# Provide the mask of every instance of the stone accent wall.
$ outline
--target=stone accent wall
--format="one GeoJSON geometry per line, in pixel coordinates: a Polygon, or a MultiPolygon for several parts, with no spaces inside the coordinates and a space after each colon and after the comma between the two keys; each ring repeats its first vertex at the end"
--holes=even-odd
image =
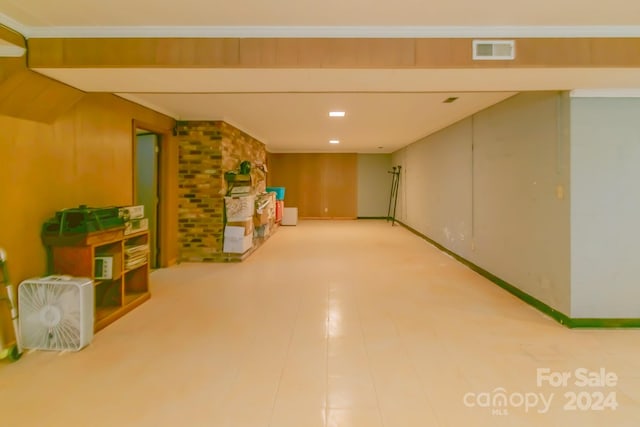
{"type": "Polygon", "coordinates": [[[176,129],[179,149],[178,186],[178,214],[179,228],[178,232],[179,260],[183,262],[199,262],[224,261],[229,259],[222,256],[224,225],[224,196],[226,192],[225,171],[238,169],[241,162],[248,159],[252,164],[252,180],[255,192],[265,191],[265,176],[254,165],[266,162],[266,150],[263,144],[245,133],[222,121],[179,121],[176,129]]]}
{"type": "Polygon", "coordinates": [[[231,170],[237,170],[241,162],[247,160],[251,162],[252,166],[251,170],[252,184],[254,192],[261,193],[265,191],[266,185],[266,177],[264,173],[258,169],[256,165],[262,164],[266,164],[266,152],[265,145],[261,142],[240,130],[224,122],[219,122],[222,136],[222,164],[223,172],[231,170]]]}

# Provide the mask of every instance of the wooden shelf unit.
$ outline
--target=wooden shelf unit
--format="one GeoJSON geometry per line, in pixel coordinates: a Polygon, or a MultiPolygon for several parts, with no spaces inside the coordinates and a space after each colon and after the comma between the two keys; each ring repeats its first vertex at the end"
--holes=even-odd
{"type": "Polygon", "coordinates": [[[43,242],[49,247],[50,264],[54,274],[63,274],[79,277],[86,277],[94,279],[95,293],[95,309],[94,330],[98,331],[118,319],[150,298],[149,285],[149,269],[148,254],[145,262],[129,269],[125,268],[126,262],[125,250],[127,246],[144,245],[149,243],[149,235],[147,230],[124,235],[124,228],[116,228],[85,234],[58,236],[47,235],[43,236],[43,242]],[[113,257],[112,277],[108,279],[104,278],[96,278],[95,263],[96,256],[113,257]]]}

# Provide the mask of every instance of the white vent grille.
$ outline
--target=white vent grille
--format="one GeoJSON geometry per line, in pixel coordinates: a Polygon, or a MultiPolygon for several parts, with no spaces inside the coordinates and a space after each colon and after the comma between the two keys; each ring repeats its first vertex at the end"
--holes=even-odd
{"type": "Polygon", "coordinates": [[[515,41],[511,40],[473,40],[473,60],[513,60],[515,57],[515,41]]]}

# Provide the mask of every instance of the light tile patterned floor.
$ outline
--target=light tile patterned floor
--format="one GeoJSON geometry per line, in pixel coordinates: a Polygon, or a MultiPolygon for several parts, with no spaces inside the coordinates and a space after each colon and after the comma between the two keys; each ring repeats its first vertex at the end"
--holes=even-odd
{"type": "Polygon", "coordinates": [[[15,364],[0,364],[0,421],[6,426],[143,426],[290,427],[567,426],[640,426],[640,330],[569,330],[549,319],[399,226],[393,227],[383,221],[301,221],[297,227],[283,228],[243,264],[185,264],[152,273],[153,299],[96,335],[91,346],[77,353],[32,352],[15,364]],[[537,368],[574,373],[577,368],[604,369],[619,376],[615,387],[575,387],[573,377],[566,387],[536,386],[537,368]],[[601,395],[616,392],[617,410],[590,410],[601,395]],[[485,401],[502,394],[511,400],[504,406],[485,401]],[[573,391],[580,399],[575,410],[565,410],[573,391]],[[539,399],[553,396],[547,413],[539,399]],[[529,399],[531,407],[526,411],[521,399],[529,399]]]}

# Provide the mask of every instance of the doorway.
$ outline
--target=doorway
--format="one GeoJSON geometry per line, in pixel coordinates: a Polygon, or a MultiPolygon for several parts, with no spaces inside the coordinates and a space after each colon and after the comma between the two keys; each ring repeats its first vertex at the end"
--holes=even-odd
{"type": "Polygon", "coordinates": [[[135,128],[134,157],[135,161],[134,172],[134,205],[143,205],[145,217],[148,219],[149,235],[149,260],[150,268],[159,268],[159,238],[158,233],[159,215],[159,191],[160,187],[159,174],[160,169],[159,164],[161,141],[161,135],[141,128],[135,128]]]}

